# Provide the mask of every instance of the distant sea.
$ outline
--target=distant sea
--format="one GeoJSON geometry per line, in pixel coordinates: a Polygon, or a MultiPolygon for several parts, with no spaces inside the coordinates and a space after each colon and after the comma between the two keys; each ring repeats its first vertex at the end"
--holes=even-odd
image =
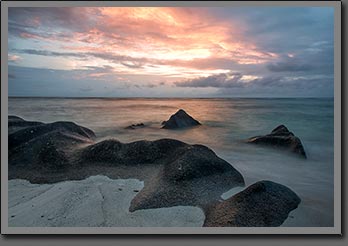
{"type": "Polygon", "coordinates": [[[107,138],[115,138],[123,142],[129,142],[139,140],[153,140],[163,138],[173,138],[192,144],[202,144],[211,148],[217,155],[230,163],[244,176],[247,186],[260,180],[269,180],[283,184],[294,190],[300,197],[302,201],[298,209],[294,210],[283,226],[333,226],[334,162],[334,102],[332,98],[310,98],[258,99],[254,98],[244,99],[173,99],[121,98],[9,98],[9,115],[16,115],[25,119],[45,122],[64,121],[71,121],[91,129],[96,133],[98,141],[107,138]],[[304,160],[293,154],[270,148],[247,144],[242,141],[247,138],[268,133],[280,124],[286,125],[288,129],[300,138],[304,146],[308,159],[304,160]],[[202,126],[184,130],[168,130],[160,129],[162,121],[166,120],[180,108],[202,123],[202,126]],[[134,130],[125,129],[126,126],[137,123],[144,123],[147,127],[134,130]]]}

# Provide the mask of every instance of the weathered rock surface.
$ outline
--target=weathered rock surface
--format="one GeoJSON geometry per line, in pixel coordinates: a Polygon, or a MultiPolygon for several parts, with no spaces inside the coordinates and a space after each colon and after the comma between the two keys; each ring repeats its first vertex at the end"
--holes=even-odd
{"type": "Polygon", "coordinates": [[[124,128],[127,129],[132,129],[132,130],[140,128],[144,128],[145,126],[145,124],[143,123],[139,123],[137,124],[133,124],[126,127],[124,128]]]}
{"type": "Polygon", "coordinates": [[[180,109],[180,110],[170,117],[169,120],[165,121],[162,122],[162,128],[165,129],[174,129],[190,127],[200,125],[202,124],[196,120],[189,115],[182,109],[180,109]]]}
{"type": "Polygon", "coordinates": [[[31,121],[27,121],[17,116],[10,115],[9,117],[8,115],[8,128],[9,134],[21,129],[31,126],[34,126],[44,124],[41,122],[31,121]]]}
{"type": "Polygon", "coordinates": [[[203,207],[218,199],[222,193],[236,186],[244,186],[244,180],[241,174],[228,163],[220,158],[210,149],[201,145],[190,145],[180,141],[171,139],[162,139],[155,141],[139,141],[128,143],[122,143],[114,139],[105,140],[98,143],[93,143],[94,133],[90,130],[70,122],[57,122],[28,127],[9,135],[9,178],[19,178],[26,179],[34,183],[52,183],[67,180],[81,180],[93,175],[105,175],[111,178],[137,178],[145,181],[145,188],[139,192],[132,202],[131,210],[151,208],[168,207],[179,205],[198,205],[203,207]]]}
{"type": "Polygon", "coordinates": [[[164,166],[162,165],[157,175],[153,177],[146,184],[143,190],[132,200],[131,204],[130,211],[134,211],[140,209],[144,209],[166,207],[170,207],[180,205],[197,205],[203,208],[208,204],[219,199],[221,194],[231,188],[239,186],[244,186],[244,179],[240,173],[225,161],[217,157],[213,151],[206,147],[201,145],[187,145],[185,144],[167,153],[164,166]]]}
{"type": "Polygon", "coordinates": [[[46,124],[42,123],[37,125],[32,126],[28,126],[24,128],[13,133],[9,134],[8,138],[9,142],[9,149],[14,148],[22,144],[27,142],[45,135],[53,133],[53,132],[60,133],[63,135],[75,136],[78,138],[91,139],[95,137],[95,135],[93,131],[87,128],[78,125],[72,122],[59,121],[59,122],[50,123],[46,124]]]}
{"type": "Polygon", "coordinates": [[[277,127],[269,134],[261,136],[256,136],[248,139],[247,142],[255,144],[268,145],[280,148],[287,149],[292,152],[296,153],[305,158],[306,158],[306,153],[302,144],[299,138],[297,137],[291,132],[283,125],[281,125],[277,127]]]}
{"type": "Polygon", "coordinates": [[[14,131],[8,135],[9,172],[9,178],[24,178],[35,182],[36,178],[43,181],[49,180],[52,175],[59,173],[64,173],[73,162],[73,152],[76,146],[83,144],[93,143],[93,139],[96,135],[91,130],[71,122],[58,122],[46,124],[39,122],[39,124],[23,124],[27,122],[22,119],[17,121],[23,122],[21,128],[14,131]]]}
{"type": "Polygon", "coordinates": [[[285,186],[269,181],[260,181],[250,186],[244,190],[225,201],[218,203],[206,210],[206,218],[204,224],[205,227],[271,227],[280,226],[285,220],[290,212],[296,208],[300,202],[300,198],[291,190],[285,186]]]}
{"type": "MultiPolygon", "coordinates": [[[[189,145],[180,141],[169,139],[162,139],[155,141],[140,141],[124,144],[116,140],[107,140],[87,147],[80,152],[80,161],[86,165],[97,164],[114,168],[118,167],[122,169],[132,166],[136,166],[139,173],[143,167],[148,166],[153,167],[154,171],[147,177],[145,177],[145,186],[132,201],[130,211],[142,209],[166,207],[171,207],[177,205],[199,205],[204,206],[212,201],[217,200],[222,193],[236,186],[244,186],[244,180],[241,174],[228,163],[215,155],[213,151],[206,147],[201,145],[189,145]]],[[[132,177],[138,177],[138,173],[134,173],[132,177]]]]}

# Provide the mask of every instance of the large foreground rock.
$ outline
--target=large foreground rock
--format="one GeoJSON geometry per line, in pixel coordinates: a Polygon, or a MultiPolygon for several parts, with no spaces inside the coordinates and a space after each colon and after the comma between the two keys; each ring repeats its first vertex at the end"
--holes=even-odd
{"type": "Polygon", "coordinates": [[[56,122],[27,127],[9,135],[9,179],[15,178],[26,179],[33,183],[53,183],[68,180],[81,180],[94,175],[104,175],[114,179],[123,178],[136,178],[145,182],[145,186],[132,201],[130,210],[133,211],[141,209],[167,207],[179,205],[190,205],[204,207],[220,198],[221,194],[237,186],[244,186],[244,180],[241,174],[228,163],[220,158],[210,149],[201,145],[190,145],[183,142],[171,139],[162,139],[155,141],[139,141],[128,143],[122,143],[114,139],[105,140],[98,143],[93,142],[94,133],[88,129],[70,122],[56,122]]]}
{"type": "Polygon", "coordinates": [[[194,126],[201,125],[200,122],[199,122],[186,113],[183,109],[180,109],[166,121],[162,122],[162,128],[167,129],[174,129],[190,127],[194,126]]]}
{"type": "Polygon", "coordinates": [[[9,178],[24,178],[35,182],[35,177],[42,181],[50,179],[50,174],[64,173],[73,162],[73,153],[77,146],[84,144],[88,144],[93,143],[93,139],[95,135],[93,131],[87,128],[78,125],[72,122],[56,122],[47,124],[40,122],[28,122],[18,117],[18,120],[13,116],[9,118],[9,125],[13,126],[11,121],[18,122],[22,122],[21,127],[11,132],[9,130],[8,141],[9,167],[9,178]]]}
{"type": "Polygon", "coordinates": [[[10,134],[18,130],[23,129],[27,127],[41,125],[45,123],[34,121],[27,121],[22,118],[21,118],[17,116],[10,115],[9,117],[8,115],[8,128],[9,134],[10,134]]]}
{"type": "Polygon", "coordinates": [[[138,177],[140,171],[148,166],[153,168],[151,175],[145,178],[145,186],[132,201],[130,211],[153,208],[168,207],[179,205],[197,205],[203,207],[213,201],[218,200],[222,193],[236,186],[244,186],[244,180],[241,174],[228,163],[220,158],[210,149],[201,145],[190,145],[180,141],[171,139],[162,139],[155,141],[138,141],[130,143],[122,143],[116,140],[106,140],[96,144],[87,147],[81,151],[80,156],[81,164],[86,166],[95,165],[114,168],[127,169],[127,167],[135,167],[139,170],[132,174],[132,177],[138,177]]]}
{"type": "Polygon", "coordinates": [[[170,207],[180,205],[186,205],[199,206],[203,208],[212,202],[220,199],[221,194],[234,187],[240,186],[244,186],[244,180],[241,174],[228,163],[215,155],[213,151],[206,147],[201,145],[189,145],[185,144],[168,152],[165,160],[158,173],[147,182],[144,188],[131,202],[130,211],[134,211],[140,209],[144,209],[166,207],[170,207]]]}
{"type": "Polygon", "coordinates": [[[290,189],[282,185],[269,181],[260,181],[250,186],[243,191],[237,194],[225,201],[216,204],[206,211],[206,218],[204,224],[205,227],[271,227],[280,226],[285,220],[290,212],[296,208],[300,202],[300,198],[290,189]]]}
{"type": "Polygon", "coordinates": [[[9,149],[14,148],[22,144],[41,137],[45,136],[46,134],[50,134],[54,132],[56,133],[60,133],[71,136],[75,136],[79,138],[91,139],[95,137],[95,135],[93,131],[87,128],[78,125],[72,122],[58,121],[59,122],[50,123],[46,124],[42,123],[35,125],[28,125],[24,128],[8,135],[9,144],[9,149]]]}
{"type": "Polygon", "coordinates": [[[277,127],[269,134],[261,136],[256,136],[248,139],[247,142],[255,144],[268,145],[286,149],[303,157],[306,158],[306,154],[303,146],[299,138],[297,137],[291,132],[283,125],[281,125],[277,127]]]}

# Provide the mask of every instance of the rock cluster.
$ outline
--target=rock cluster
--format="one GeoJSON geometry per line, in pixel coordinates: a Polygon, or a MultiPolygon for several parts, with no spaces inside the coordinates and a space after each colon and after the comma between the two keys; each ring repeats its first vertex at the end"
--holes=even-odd
{"type": "MultiPolygon", "coordinates": [[[[206,215],[204,226],[279,226],[287,217],[290,211],[296,208],[300,201],[296,194],[285,186],[268,181],[258,182],[223,202],[219,202],[221,194],[235,187],[240,187],[245,185],[243,176],[230,164],[217,156],[211,149],[202,145],[192,145],[173,139],[162,139],[154,141],[139,141],[128,143],[122,143],[115,139],[104,140],[96,143],[94,131],[71,122],[57,122],[51,123],[31,122],[15,116],[10,116],[8,141],[9,145],[9,179],[19,178],[28,180],[33,183],[53,183],[66,180],[79,180],[87,178],[93,175],[104,175],[114,179],[121,178],[134,178],[145,181],[144,189],[135,191],[137,194],[131,202],[130,211],[145,209],[179,206],[198,206],[202,208],[206,215]]],[[[187,122],[196,122],[187,119],[185,111],[179,111],[175,117],[171,118],[166,126],[172,126],[181,127],[191,125],[187,122]],[[186,118],[186,120],[174,124],[177,120],[186,118]]],[[[280,138],[294,138],[293,134],[288,132],[285,127],[279,127],[271,133],[271,137],[280,138]]]]}

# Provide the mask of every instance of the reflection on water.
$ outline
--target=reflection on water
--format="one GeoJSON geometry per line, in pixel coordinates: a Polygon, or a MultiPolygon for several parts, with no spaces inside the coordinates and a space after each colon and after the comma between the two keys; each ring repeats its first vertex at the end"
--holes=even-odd
{"type": "Polygon", "coordinates": [[[221,157],[229,162],[242,173],[248,185],[260,180],[266,179],[281,183],[288,186],[298,193],[302,200],[301,209],[306,210],[308,205],[317,212],[307,213],[312,216],[319,216],[321,220],[316,219],[315,225],[311,225],[312,218],[307,219],[304,225],[317,226],[333,226],[333,158],[334,154],[333,141],[333,99],[97,99],[21,98],[9,98],[9,114],[17,115],[29,120],[36,120],[46,122],[51,122],[61,120],[72,121],[92,129],[96,134],[99,140],[112,137],[124,142],[129,142],[142,139],[151,140],[163,138],[174,138],[193,144],[202,144],[211,148],[221,157]],[[302,140],[308,156],[308,160],[303,160],[293,155],[284,152],[258,146],[245,144],[243,140],[252,136],[268,133],[279,124],[284,124],[302,140]],[[162,121],[167,119],[180,108],[201,122],[202,126],[184,130],[170,130],[160,129],[162,121]],[[147,127],[134,130],[124,129],[126,126],[143,122],[147,127]]]}

